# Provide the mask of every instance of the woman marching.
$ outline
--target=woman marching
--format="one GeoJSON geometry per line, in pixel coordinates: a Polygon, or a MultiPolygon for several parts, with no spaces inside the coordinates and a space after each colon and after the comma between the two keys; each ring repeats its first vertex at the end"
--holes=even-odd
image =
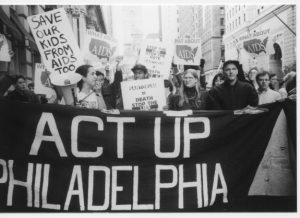
{"type": "Polygon", "coordinates": [[[82,65],[77,68],[75,72],[81,75],[83,79],[78,82],[77,86],[79,90],[77,94],[77,98],[80,105],[81,106],[86,108],[95,109],[106,109],[106,106],[103,98],[102,95],[96,94],[94,90],[96,84],[97,76],[94,68],[90,65],[82,65]]]}
{"type": "Polygon", "coordinates": [[[187,109],[196,110],[204,110],[205,108],[205,101],[204,99],[205,95],[203,91],[201,91],[199,79],[197,72],[193,69],[187,69],[183,74],[183,81],[179,89],[178,95],[175,95],[171,101],[170,110],[189,110],[187,109]]]}

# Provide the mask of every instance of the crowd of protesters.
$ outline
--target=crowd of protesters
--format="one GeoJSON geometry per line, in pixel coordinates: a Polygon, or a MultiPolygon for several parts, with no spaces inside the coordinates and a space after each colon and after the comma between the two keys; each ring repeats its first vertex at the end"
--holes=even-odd
{"type": "MultiPolygon", "coordinates": [[[[250,69],[248,73],[245,73],[238,61],[229,60],[224,63],[222,69],[213,77],[211,88],[208,89],[201,84],[200,79],[201,74],[199,70],[186,67],[183,73],[179,71],[176,65],[172,64],[169,80],[164,80],[165,90],[166,104],[163,110],[236,110],[284,100],[285,98],[296,99],[296,69],[293,69],[284,76],[282,81],[278,81],[277,75],[259,69],[255,67],[250,69]]],[[[77,97],[76,101],[78,106],[94,109],[123,109],[123,102],[121,88],[121,83],[123,80],[123,75],[118,61],[114,73],[108,64],[104,71],[96,70],[92,65],[82,65],[76,69],[76,73],[80,74],[82,78],[77,84],[77,97]]],[[[19,75],[12,79],[12,78],[6,75],[0,75],[0,84],[1,96],[11,100],[33,103],[57,103],[62,96],[56,91],[56,100],[47,99],[42,95],[38,95],[34,94],[34,83],[26,84],[26,80],[23,76],[19,75]],[[9,87],[9,83],[13,84],[13,88],[9,87]]],[[[137,64],[131,69],[134,75],[134,80],[141,80],[150,78],[148,70],[144,65],[137,64]]]]}

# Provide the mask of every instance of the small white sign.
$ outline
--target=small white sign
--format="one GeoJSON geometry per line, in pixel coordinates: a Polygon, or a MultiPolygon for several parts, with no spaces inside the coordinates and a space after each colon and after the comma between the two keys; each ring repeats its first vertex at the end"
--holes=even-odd
{"type": "Polygon", "coordinates": [[[11,61],[11,57],[9,53],[9,46],[6,38],[5,35],[1,34],[0,35],[0,61],[9,62],[11,61]]]}
{"type": "Polygon", "coordinates": [[[165,79],[168,79],[170,74],[171,63],[172,61],[174,48],[172,44],[169,43],[159,42],[151,40],[145,40],[142,44],[139,58],[138,63],[142,64],[146,66],[150,75],[150,77],[159,78],[161,77],[165,79]]]}
{"type": "Polygon", "coordinates": [[[47,98],[49,98],[54,94],[54,90],[51,88],[51,84],[49,78],[51,72],[47,71],[47,70],[44,64],[38,63],[35,64],[34,84],[34,92],[37,94],[45,94],[47,98]]]}
{"type": "Polygon", "coordinates": [[[127,110],[162,110],[166,104],[166,100],[164,87],[164,83],[163,79],[159,78],[151,79],[138,80],[130,81],[125,81],[121,83],[122,96],[123,100],[124,109],[127,110]]]}

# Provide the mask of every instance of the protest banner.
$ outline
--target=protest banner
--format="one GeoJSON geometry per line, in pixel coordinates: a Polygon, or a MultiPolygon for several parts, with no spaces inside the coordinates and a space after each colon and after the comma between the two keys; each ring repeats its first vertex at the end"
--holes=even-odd
{"type": "Polygon", "coordinates": [[[164,83],[163,79],[157,78],[153,78],[151,79],[140,80],[128,81],[123,81],[121,84],[122,96],[124,108],[126,110],[162,110],[166,103],[166,98],[164,95],[164,83]]]}
{"type": "Polygon", "coordinates": [[[174,62],[175,64],[186,65],[192,65],[199,66],[202,55],[201,48],[201,39],[193,39],[186,38],[182,39],[175,39],[175,45],[174,62]]]}
{"type": "Polygon", "coordinates": [[[58,8],[60,9],[53,10],[43,13],[27,17],[27,20],[31,29],[33,35],[38,47],[42,60],[46,67],[51,73],[51,77],[64,73],[75,72],[76,68],[83,64],[81,55],[78,44],[74,36],[70,23],[68,19],[64,8],[58,8]]]}
{"type": "Polygon", "coordinates": [[[5,36],[6,35],[0,34],[0,61],[9,62],[11,61],[11,57],[9,53],[9,48],[7,40],[5,36]]]}
{"type": "Polygon", "coordinates": [[[49,78],[49,77],[51,73],[46,69],[44,64],[38,63],[35,64],[34,83],[34,92],[37,94],[45,94],[47,98],[49,98],[54,94],[54,90],[51,88],[51,84],[49,78]]]}
{"type": "Polygon", "coordinates": [[[117,46],[117,42],[115,39],[108,35],[92,30],[87,30],[84,40],[84,45],[83,45],[81,50],[83,55],[84,62],[92,65],[96,67],[102,67],[98,65],[100,64],[102,60],[107,61],[109,61],[116,53],[117,46]]]}
{"type": "Polygon", "coordinates": [[[138,63],[145,65],[147,67],[150,77],[161,77],[165,79],[169,78],[172,59],[173,57],[173,51],[174,49],[172,45],[168,43],[163,42],[159,42],[151,40],[144,40],[141,47],[140,54],[138,61],[138,63]]]}
{"type": "MultiPolygon", "coordinates": [[[[71,212],[90,211],[165,212],[236,211],[262,208],[255,206],[255,202],[271,205],[270,210],[277,211],[287,204],[295,205],[296,199],[282,194],[284,201],[278,202],[279,196],[266,196],[264,192],[252,201],[248,195],[249,189],[256,174],[261,175],[256,171],[270,141],[278,139],[277,131],[279,117],[284,106],[282,103],[274,103],[267,106],[270,111],[258,114],[234,115],[232,111],[197,111],[185,117],[167,116],[162,112],[156,111],[146,112],[122,111],[118,114],[106,114],[99,111],[58,105],[41,105],[7,101],[2,99],[0,103],[0,194],[0,212],[71,212]]],[[[296,188],[286,182],[285,178],[281,177],[280,173],[287,175],[286,161],[276,166],[276,174],[269,178],[273,189],[296,188]]],[[[281,135],[286,137],[286,128],[281,135]]],[[[288,211],[297,211],[294,206],[288,211]]],[[[279,155],[280,146],[275,152],[279,155]]],[[[264,187],[264,182],[258,181],[264,187]]],[[[281,125],[282,130],[287,126],[281,125]]]]}

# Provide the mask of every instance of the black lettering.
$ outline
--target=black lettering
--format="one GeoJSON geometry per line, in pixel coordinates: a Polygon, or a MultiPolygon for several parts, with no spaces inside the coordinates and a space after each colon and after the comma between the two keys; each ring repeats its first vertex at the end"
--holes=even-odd
{"type": "Polygon", "coordinates": [[[45,40],[41,40],[43,41],[39,41],[39,42],[42,47],[42,49],[48,49],[48,47],[45,43],[45,40]]]}
{"type": "Polygon", "coordinates": [[[57,13],[54,13],[55,22],[57,22],[57,23],[62,21],[60,12],[55,12],[57,13]]]}
{"type": "Polygon", "coordinates": [[[52,33],[53,34],[58,33],[59,34],[61,32],[57,30],[57,25],[56,27],[55,25],[51,27],[52,33]]]}
{"type": "Polygon", "coordinates": [[[60,43],[62,44],[67,42],[67,40],[64,36],[64,34],[60,34],[60,36],[59,36],[61,40],[60,43]]]}

